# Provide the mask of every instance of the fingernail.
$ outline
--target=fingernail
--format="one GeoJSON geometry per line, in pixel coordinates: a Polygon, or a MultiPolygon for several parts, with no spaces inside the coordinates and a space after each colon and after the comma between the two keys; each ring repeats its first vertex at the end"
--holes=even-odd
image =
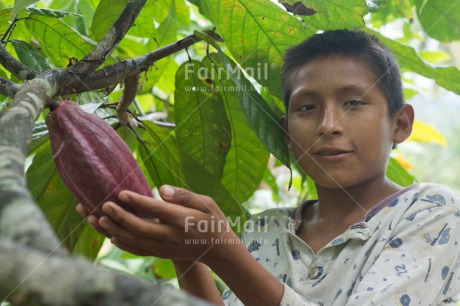
{"type": "Polygon", "coordinates": [[[108,205],[103,205],[102,208],[103,212],[105,212],[105,213],[110,215],[111,213],[112,215],[113,209],[108,205]]]}
{"type": "Polygon", "coordinates": [[[99,225],[104,228],[107,229],[108,229],[110,225],[109,226],[109,222],[104,218],[101,218],[99,222],[99,225]]]}
{"type": "Polygon", "coordinates": [[[119,199],[123,201],[127,201],[129,198],[128,194],[126,192],[122,191],[121,191],[118,196],[119,199]]]}
{"type": "Polygon", "coordinates": [[[161,194],[164,196],[168,197],[172,197],[174,194],[174,188],[168,185],[163,185],[162,189],[161,190],[161,194]]]}

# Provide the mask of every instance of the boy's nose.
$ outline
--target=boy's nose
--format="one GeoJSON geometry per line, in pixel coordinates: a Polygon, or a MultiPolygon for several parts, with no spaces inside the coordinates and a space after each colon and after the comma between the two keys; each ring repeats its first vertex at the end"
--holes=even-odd
{"type": "Polygon", "coordinates": [[[335,135],[343,133],[343,127],[341,123],[342,119],[342,114],[336,107],[330,106],[332,107],[325,107],[322,113],[322,117],[320,118],[318,126],[318,130],[320,135],[335,135]]]}

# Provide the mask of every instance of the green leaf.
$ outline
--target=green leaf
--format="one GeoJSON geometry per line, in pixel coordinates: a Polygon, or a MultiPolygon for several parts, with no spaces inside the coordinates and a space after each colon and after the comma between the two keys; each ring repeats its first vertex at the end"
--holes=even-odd
{"type": "MultiPolygon", "coordinates": [[[[133,25],[129,30],[127,34],[132,35],[137,37],[141,37],[150,38],[155,36],[156,34],[155,21],[151,11],[155,10],[155,6],[156,2],[154,1],[146,1],[146,2],[143,8],[136,19],[133,25]]],[[[113,1],[110,2],[113,3],[113,1]]]]}
{"type": "Polygon", "coordinates": [[[206,83],[213,81],[205,76],[200,77],[200,72],[207,71],[207,67],[196,61],[187,62],[180,66],[176,74],[175,89],[175,116],[176,128],[175,133],[177,139],[188,155],[194,159],[201,165],[217,177],[221,178],[225,163],[225,158],[230,148],[231,140],[231,136],[230,125],[228,121],[223,102],[218,92],[213,92],[210,84],[206,83]]]}
{"type": "Polygon", "coordinates": [[[101,41],[102,39],[113,25],[127,4],[129,0],[110,1],[112,0],[101,0],[95,11],[91,25],[91,31],[92,35],[91,37],[97,41],[101,41]]]}
{"type": "MultiPolygon", "coordinates": [[[[29,32],[26,28],[23,22],[17,21],[14,25],[12,35],[8,38],[13,39],[17,39],[25,41],[29,41],[31,36],[29,32]]],[[[9,17],[11,16],[12,8],[7,8],[0,10],[0,35],[4,35],[6,31],[11,25],[9,22],[9,17]]],[[[30,15],[27,12],[23,11],[18,15],[18,18],[26,18],[30,15]]]]}
{"type": "Polygon", "coordinates": [[[86,233],[83,237],[82,235],[86,227],[90,227],[84,218],[74,210],[78,202],[73,196],[60,178],[56,170],[49,142],[42,150],[35,154],[31,165],[26,172],[26,181],[30,191],[42,210],[54,230],[63,244],[69,251],[73,252],[80,239],[92,242],[88,244],[79,243],[78,253],[87,257],[94,258],[102,243],[101,239],[92,237],[86,233]]]}
{"type": "Polygon", "coordinates": [[[300,21],[269,0],[197,0],[192,2],[199,5],[200,12],[213,22],[216,27],[216,32],[222,35],[226,45],[237,62],[248,71],[251,76],[259,83],[267,88],[274,95],[282,100],[281,85],[281,67],[286,49],[299,43],[317,31],[309,27],[305,28],[300,21]]]}
{"type": "Polygon", "coordinates": [[[142,139],[145,141],[146,149],[143,145],[139,144],[140,161],[137,161],[141,164],[143,163],[155,185],[159,187],[164,184],[167,184],[180,187],[185,187],[184,175],[182,169],[181,154],[176,140],[169,130],[158,126],[151,122],[143,121],[145,132],[138,130],[142,139]]]}
{"type": "Polygon", "coordinates": [[[418,56],[413,48],[395,41],[384,36],[366,27],[366,30],[376,36],[387,46],[391,48],[396,58],[400,64],[401,68],[409,70],[431,79],[435,80],[437,84],[460,95],[460,82],[457,81],[460,79],[460,72],[458,68],[452,66],[448,67],[438,67],[436,68],[426,63],[418,56]]]}
{"type": "Polygon", "coordinates": [[[73,249],[72,253],[76,255],[81,255],[93,260],[97,257],[104,241],[106,238],[99,233],[91,226],[85,225],[83,230],[80,235],[73,249]]]}
{"type": "Polygon", "coordinates": [[[62,10],[45,9],[41,8],[28,8],[27,10],[29,13],[43,16],[57,18],[61,18],[69,16],[81,16],[81,15],[76,13],[62,10]]]}
{"type": "Polygon", "coordinates": [[[240,97],[236,90],[237,86],[227,73],[226,67],[217,54],[214,53],[203,59],[203,65],[207,68],[206,75],[211,78],[210,90],[220,94],[225,106],[222,110],[226,111],[231,128],[231,141],[230,150],[227,155],[226,162],[222,179],[222,183],[230,193],[237,203],[242,203],[248,199],[257,189],[265,171],[269,155],[259,140],[250,125],[240,102],[240,97]]]}
{"type": "Polygon", "coordinates": [[[279,0],[279,3],[293,5],[296,3],[301,2],[305,8],[310,8],[317,12],[313,14],[301,15],[301,18],[308,24],[318,29],[325,30],[344,29],[342,28],[355,29],[363,27],[365,24],[363,17],[368,13],[368,7],[365,0],[348,0],[346,1],[340,0],[279,0]]]}
{"type": "Polygon", "coordinates": [[[419,94],[419,92],[418,91],[411,88],[405,88],[407,87],[403,88],[404,97],[405,101],[406,101],[419,94]]]}
{"type": "Polygon", "coordinates": [[[371,2],[375,2],[378,7],[378,12],[371,11],[371,6],[369,6],[370,11],[372,12],[370,22],[376,29],[386,24],[399,18],[404,18],[408,20],[408,21],[413,19],[413,0],[397,1],[399,2],[386,0],[381,1],[379,0],[377,1],[375,0],[371,2]]]}
{"type": "MultiPolygon", "coordinates": [[[[95,11],[91,25],[91,30],[96,41],[100,41],[106,34],[118,18],[128,3],[128,0],[110,1],[112,0],[101,0],[99,3],[95,11]]],[[[143,8],[136,19],[132,27],[129,29],[128,34],[133,36],[150,38],[154,36],[156,32],[154,19],[152,13],[155,8],[156,1],[147,1],[143,8]]]]}
{"type": "Polygon", "coordinates": [[[51,68],[46,61],[38,51],[28,43],[23,41],[13,39],[11,42],[18,56],[20,61],[28,66],[34,70],[40,72],[51,69],[51,68]]]}
{"type": "Polygon", "coordinates": [[[164,22],[167,18],[171,18],[171,15],[174,15],[174,21],[176,25],[180,29],[187,29],[190,25],[190,15],[189,8],[186,4],[184,0],[158,0],[154,2],[155,4],[154,9],[150,11],[154,17],[156,22],[160,24],[164,22]],[[171,11],[171,9],[174,5],[174,11],[171,11]]]}
{"type": "Polygon", "coordinates": [[[271,94],[263,87],[261,89],[261,95],[276,115],[277,117],[281,118],[285,113],[285,106],[283,102],[279,99],[271,94]]]}
{"type": "Polygon", "coordinates": [[[29,6],[39,1],[40,0],[16,0],[15,2],[14,0],[14,5],[13,9],[11,13],[11,16],[9,20],[10,23],[13,22],[17,15],[23,10],[29,6]]]}
{"type": "MultiPolygon", "coordinates": [[[[88,53],[95,47],[95,43],[77,32],[58,19],[49,17],[32,14],[29,18],[24,21],[27,27],[34,37],[38,40],[43,51],[57,67],[66,67],[69,63],[69,59],[73,57],[79,59],[83,58],[88,53]]],[[[109,59],[106,63],[113,63],[113,60],[109,59]]]]}
{"type": "Polygon", "coordinates": [[[79,1],[77,5],[77,10],[80,15],[81,13],[81,16],[77,17],[75,21],[76,25],[77,28],[80,33],[87,36],[89,35],[88,31],[91,25],[94,14],[94,10],[89,2],[85,1],[79,1]]]}
{"type": "Polygon", "coordinates": [[[11,25],[9,22],[9,18],[11,15],[12,9],[10,8],[5,8],[0,10],[0,34],[4,34],[9,26],[11,25]]]}
{"type": "Polygon", "coordinates": [[[397,162],[394,158],[390,157],[386,172],[386,176],[395,183],[401,186],[405,187],[417,182],[417,181],[414,176],[413,176],[397,162]]]}
{"type": "Polygon", "coordinates": [[[209,196],[213,199],[231,222],[230,224],[235,232],[239,234],[243,229],[245,219],[239,203],[232,196],[220,182],[218,178],[208,171],[194,160],[183,153],[182,156],[182,162],[185,179],[185,184],[186,188],[191,190],[196,193],[209,196]]]}
{"type": "Polygon", "coordinates": [[[195,32],[196,35],[213,45],[218,51],[218,56],[226,72],[228,79],[233,81],[232,85],[237,94],[245,115],[250,125],[265,148],[277,158],[285,165],[290,168],[289,152],[284,139],[284,129],[281,125],[280,118],[276,117],[273,111],[270,107],[263,99],[236,64],[224,54],[218,45],[206,35],[195,32]]]}
{"type": "Polygon", "coordinates": [[[39,122],[34,124],[34,127],[32,133],[32,139],[31,143],[28,148],[29,152],[28,151],[28,156],[35,153],[40,150],[41,146],[44,145],[48,146],[49,145],[49,141],[48,130],[46,125],[45,122],[39,122]]]}
{"type": "MultiPolygon", "coordinates": [[[[185,188],[199,194],[206,195],[214,199],[224,213],[233,220],[242,220],[242,213],[239,205],[214,175],[208,171],[185,153],[181,148],[171,133],[164,128],[159,127],[151,122],[143,121],[146,130],[141,136],[145,142],[147,149],[139,144],[139,149],[141,161],[139,163],[144,163],[145,167],[153,180],[158,187],[164,184],[168,184],[180,187],[185,188]]],[[[233,227],[236,232],[242,230],[242,227],[233,227]]],[[[243,221],[240,225],[244,224],[243,221]]]]}
{"type": "Polygon", "coordinates": [[[442,50],[430,51],[423,50],[418,52],[421,58],[428,62],[435,64],[451,60],[451,58],[450,54],[445,51],[442,50]]]}
{"type": "Polygon", "coordinates": [[[423,28],[428,35],[440,41],[447,42],[460,39],[460,2],[456,0],[445,0],[441,1],[437,0],[415,0],[417,16],[423,28]]]}
{"type": "Polygon", "coordinates": [[[168,259],[156,258],[154,263],[153,265],[154,273],[157,278],[168,280],[172,279],[176,277],[176,274],[174,266],[171,260],[168,259]]]}
{"type": "Polygon", "coordinates": [[[171,5],[169,9],[169,13],[167,17],[160,25],[157,30],[157,35],[156,39],[159,45],[162,46],[175,42],[177,38],[177,24],[176,19],[175,0],[171,0],[171,5]]]}

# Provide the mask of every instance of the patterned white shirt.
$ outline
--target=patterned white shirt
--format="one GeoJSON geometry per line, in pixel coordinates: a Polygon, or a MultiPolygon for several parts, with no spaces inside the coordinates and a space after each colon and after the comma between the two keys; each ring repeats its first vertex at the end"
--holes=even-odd
{"type": "MultiPolygon", "coordinates": [[[[460,297],[460,197],[444,186],[432,184],[414,184],[380,202],[361,219],[314,254],[308,245],[295,234],[300,225],[303,208],[314,203],[307,202],[297,208],[279,209],[271,209],[251,217],[256,226],[245,229],[241,240],[255,259],[284,285],[284,294],[281,302],[281,306],[322,305],[457,305],[460,297]]],[[[223,293],[222,297],[225,305],[243,305],[228,287],[223,293]]]]}

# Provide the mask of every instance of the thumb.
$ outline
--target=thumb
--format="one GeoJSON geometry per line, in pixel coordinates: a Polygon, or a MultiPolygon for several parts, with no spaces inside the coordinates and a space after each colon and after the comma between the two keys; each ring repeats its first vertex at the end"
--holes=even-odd
{"type": "Polygon", "coordinates": [[[196,209],[200,211],[206,212],[210,212],[215,210],[216,204],[213,199],[207,196],[194,193],[186,189],[181,188],[168,185],[164,185],[160,187],[159,192],[163,200],[186,207],[196,209]]]}

